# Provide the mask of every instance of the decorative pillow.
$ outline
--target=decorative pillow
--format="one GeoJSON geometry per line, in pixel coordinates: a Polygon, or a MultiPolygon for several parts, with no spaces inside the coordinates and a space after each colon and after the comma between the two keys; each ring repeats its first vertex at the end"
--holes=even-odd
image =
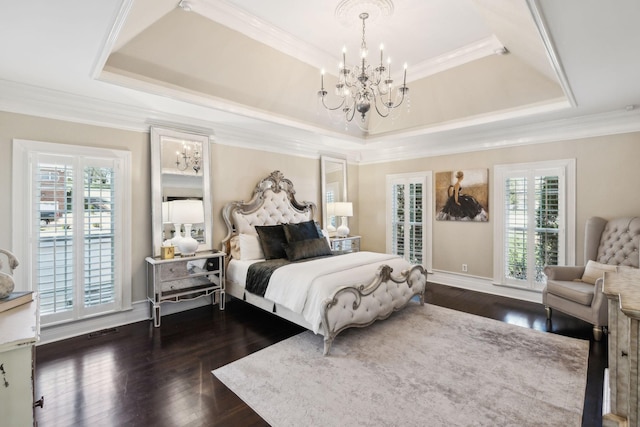
{"type": "Polygon", "coordinates": [[[240,257],[236,259],[245,260],[251,260],[264,259],[265,255],[262,249],[260,241],[257,235],[247,234],[240,234],[239,239],[240,257]]]}
{"type": "Polygon", "coordinates": [[[605,272],[617,272],[617,266],[613,265],[599,263],[593,260],[589,260],[586,266],[581,281],[595,285],[596,279],[602,278],[605,272]]]}
{"type": "Polygon", "coordinates": [[[283,225],[286,238],[288,243],[305,240],[314,239],[322,236],[318,234],[318,230],[315,221],[306,221],[306,222],[286,224],[283,225]]]}
{"type": "Polygon", "coordinates": [[[233,236],[230,240],[230,254],[233,259],[241,259],[241,254],[239,240],[239,236],[235,235],[237,236],[233,236]]]}
{"type": "Polygon", "coordinates": [[[333,254],[327,242],[326,238],[322,237],[318,238],[291,242],[284,245],[287,257],[291,261],[295,261],[308,258],[331,255],[333,254]]]}
{"type": "Polygon", "coordinates": [[[286,237],[284,231],[283,225],[279,224],[280,225],[266,226],[254,226],[259,236],[260,244],[264,254],[264,259],[270,259],[287,258],[283,245],[287,243],[286,237]]]}

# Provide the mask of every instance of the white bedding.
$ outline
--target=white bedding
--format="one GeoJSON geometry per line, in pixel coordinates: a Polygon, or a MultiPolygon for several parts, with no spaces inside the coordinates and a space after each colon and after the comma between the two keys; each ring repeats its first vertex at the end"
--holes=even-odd
{"type": "MultiPolygon", "coordinates": [[[[271,278],[265,294],[265,298],[302,315],[306,321],[313,326],[314,334],[319,332],[322,319],[322,304],[338,287],[365,284],[370,283],[374,278],[379,266],[385,264],[390,266],[396,275],[412,266],[399,256],[369,252],[357,252],[299,263],[294,263],[281,267],[274,272],[271,278]]],[[[232,260],[227,271],[227,278],[244,286],[248,269],[251,264],[261,260],[243,261],[232,260]]]]}

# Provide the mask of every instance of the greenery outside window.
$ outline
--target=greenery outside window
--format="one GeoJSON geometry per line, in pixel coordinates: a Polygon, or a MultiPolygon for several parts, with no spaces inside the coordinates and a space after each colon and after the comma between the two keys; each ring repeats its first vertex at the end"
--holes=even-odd
{"type": "Polygon", "coordinates": [[[567,265],[575,263],[575,160],[560,160],[556,161],[495,166],[494,197],[493,206],[495,206],[494,227],[494,283],[532,290],[541,291],[546,283],[546,278],[542,271],[545,265],[567,265]]]}

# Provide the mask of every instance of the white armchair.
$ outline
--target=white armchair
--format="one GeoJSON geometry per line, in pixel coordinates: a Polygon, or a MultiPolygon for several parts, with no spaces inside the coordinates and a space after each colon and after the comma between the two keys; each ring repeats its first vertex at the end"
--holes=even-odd
{"type": "Polygon", "coordinates": [[[614,271],[621,266],[638,268],[640,261],[639,249],[640,243],[640,218],[633,217],[619,218],[608,221],[598,217],[592,217],[587,220],[585,227],[584,259],[586,266],[546,266],[543,271],[547,277],[547,284],[543,292],[543,303],[546,309],[547,319],[551,321],[552,309],[555,309],[593,324],[594,339],[598,341],[602,338],[603,329],[608,326],[607,298],[602,294],[603,276],[604,271],[614,271]]]}

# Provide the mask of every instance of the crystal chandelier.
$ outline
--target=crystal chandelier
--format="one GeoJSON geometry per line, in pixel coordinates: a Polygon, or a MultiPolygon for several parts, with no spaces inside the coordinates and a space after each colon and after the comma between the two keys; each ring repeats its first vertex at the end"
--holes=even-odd
{"type": "Polygon", "coordinates": [[[324,107],[328,110],[333,111],[341,109],[348,123],[354,118],[356,110],[361,116],[361,121],[365,122],[366,115],[373,105],[377,113],[382,117],[388,117],[392,111],[400,106],[408,95],[409,89],[406,85],[406,74],[407,66],[405,62],[403,84],[398,89],[396,94],[392,97],[393,89],[393,80],[391,76],[390,58],[387,62],[387,66],[384,65],[384,58],[383,45],[380,46],[380,64],[375,68],[367,63],[368,51],[365,38],[365,22],[370,14],[365,12],[358,15],[362,22],[362,37],[360,53],[360,62],[351,68],[346,66],[346,48],[343,48],[342,61],[339,66],[338,82],[335,87],[335,93],[339,100],[339,104],[334,107],[328,106],[326,100],[328,94],[324,86],[324,69],[321,74],[321,88],[318,93],[324,107]]]}
{"type": "Polygon", "coordinates": [[[182,152],[178,151],[176,153],[176,168],[181,171],[185,171],[187,168],[191,167],[197,175],[201,167],[201,155],[197,145],[192,148],[189,144],[183,143],[182,148],[182,152]],[[193,150],[193,154],[191,153],[193,150]]]}

